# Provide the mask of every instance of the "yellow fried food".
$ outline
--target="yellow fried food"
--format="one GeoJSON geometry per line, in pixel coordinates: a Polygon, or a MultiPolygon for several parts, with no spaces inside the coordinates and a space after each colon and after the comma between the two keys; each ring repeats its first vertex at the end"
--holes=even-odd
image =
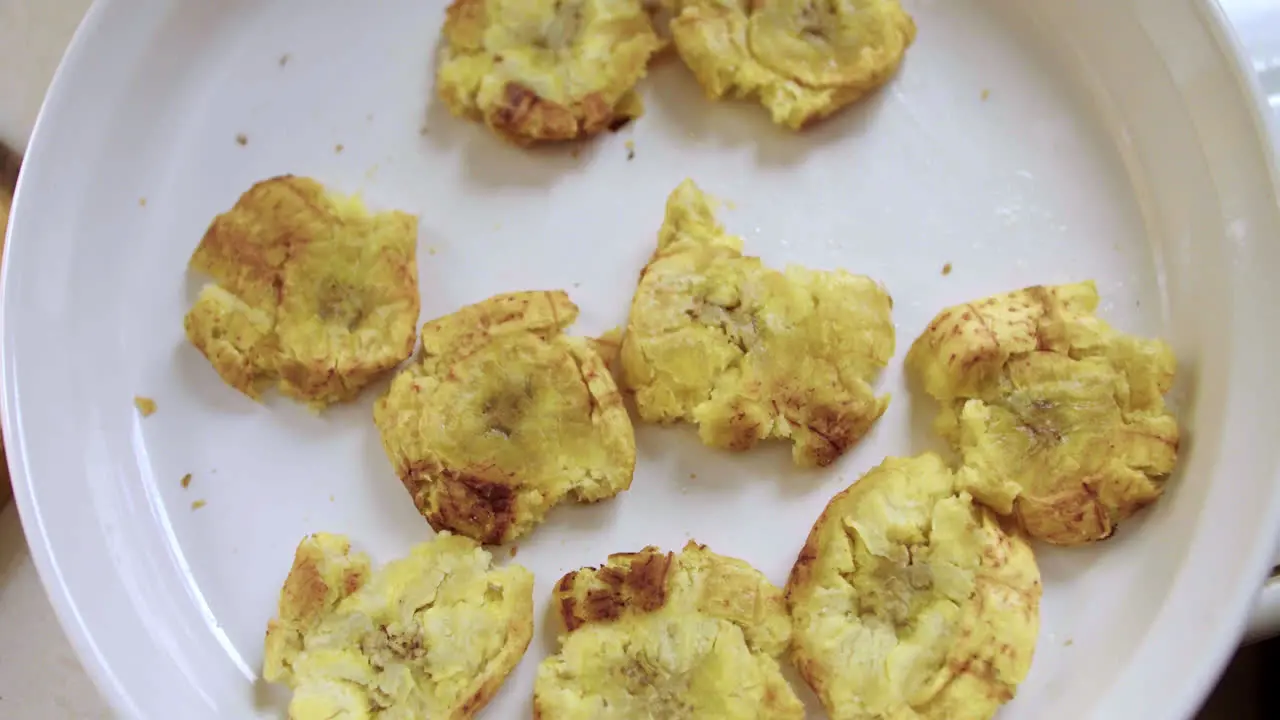
{"type": "Polygon", "coordinates": [[[517,143],[567,140],[590,136],[639,116],[643,108],[633,88],[644,75],[649,58],[662,46],[640,0],[454,0],[448,9],[443,32],[445,43],[438,62],[437,92],[453,114],[484,122],[494,132],[517,143]]]}
{"type": "Polygon", "coordinates": [[[832,499],[816,522],[794,566],[786,590],[794,631],[792,658],[804,678],[816,692],[833,720],[984,720],[1011,698],[1029,670],[1038,634],[1041,587],[1039,571],[1027,541],[1002,529],[994,514],[974,503],[938,455],[927,454],[912,458],[889,458],[832,499]]]}
{"type": "Polygon", "coordinates": [[[409,555],[371,573],[368,557],[351,553],[346,537],[324,534],[311,535],[301,542],[280,596],[278,616],[269,623],[265,644],[264,679],[289,685],[294,690],[289,709],[290,720],[351,720],[407,718],[437,718],[453,720],[472,718],[486,705],[525,652],[533,633],[532,574],[521,566],[493,567],[490,555],[470,539],[444,533],[413,548],[409,555]]]}
{"type": "Polygon", "coordinates": [[[1137,338],[1116,331],[1094,315],[1099,298],[1093,282],[1051,287],[1034,287],[946,309],[936,317],[908,352],[907,367],[921,379],[926,390],[943,404],[937,427],[962,455],[961,484],[978,499],[1002,514],[1013,514],[1030,535],[1055,544],[1074,545],[1108,538],[1119,522],[1157,499],[1176,460],[1179,438],[1177,423],[1162,399],[1172,384],[1176,363],[1171,349],[1162,341],[1137,338]]]}
{"type": "Polygon", "coordinates": [[[818,271],[792,266],[781,272],[765,268],[758,258],[742,256],[742,239],[724,233],[706,196],[687,179],[669,196],[656,251],[643,272],[633,300],[621,350],[622,382],[634,394],[638,414],[647,422],[696,422],[704,444],[741,452],[768,438],[791,439],[795,463],[804,466],[829,465],[866,433],[887,407],[888,396],[876,397],[869,383],[894,354],[894,330],[890,317],[892,300],[880,285],[868,278],[841,271],[818,271]]]}
{"type": "Polygon", "coordinates": [[[375,418],[385,450],[415,504],[435,529],[458,532],[485,543],[504,543],[521,536],[541,522],[550,508],[562,501],[591,502],[610,498],[629,487],[635,464],[634,432],[614,380],[589,339],[565,337],[561,332],[576,319],[578,310],[564,292],[556,291],[501,294],[424,325],[420,358],[395,378],[386,396],[375,404],[375,418]]]}
{"type": "Polygon", "coordinates": [[[679,13],[670,25],[677,50],[711,99],[755,96],[770,111],[774,122],[796,130],[853,102],[885,83],[894,73],[915,36],[915,24],[896,0],[682,0],[679,13]]]}
{"type": "Polygon", "coordinates": [[[283,393],[317,407],[351,398],[374,379],[411,355],[419,307],[416,258],[417,217],[403,212],[369,213],[358,199],[327,193],[318,182],[304,177],[282,176],[257,183],[240,197],[233,209],[215,217],[190,260],[190,268],[212,276],[215,284],[206,285],[183,321],[188,339],[203,353],[226,383],[255,399],[274,380],[283,393]]]}
{"type": "Polygon", "coordinates": [[[564,626],[559,653],[541,662],[535,686],[534,717],[543,720],[711,720],[801,720],[804,716],[803,706],[781,674],[777,658],[787,649],[792,634],[781,591],[747,563],[713,553],[691,541],[679,555],[649,547],[637,553],[611,555],[605,566],[570,572],[557,583],[553,599],[564,626]]]}

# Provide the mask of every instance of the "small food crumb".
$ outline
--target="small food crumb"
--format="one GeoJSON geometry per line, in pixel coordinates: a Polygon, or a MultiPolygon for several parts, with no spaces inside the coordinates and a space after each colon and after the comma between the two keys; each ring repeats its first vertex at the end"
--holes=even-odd
{"type": "Polygon", "coordinates": [[[428,247],[428,254],[432,256],[435,256],[437,252],[436,248],[432,247],[428,247]]]}
{"type": "Polygon", "coordinates": [[[147,203],[147,198],[145,197],[140,197],[138,201],[139,206],[142,207],[146,207],[147,203]]]}
{"type": "Polygon", "coordinates": [[[156,402],[152,398],[141,396],[135,396],[134,401],[135,406],[143,417],[148,417],[156,412],[157,408],[156,402]]]}
{"type": "Polygon", "coordinates": [[[334,152],[338,154],[342,153],[344,149],[344,145],[340,143],[336,144],[334,148],[334,152]]]}
{"type": "Polygon", "coordinates": [[[1068,647],[1072,646],[1074,642],[1073,639],[1068,639],[1063,643],[1064,647],[1068,647]]]}
{"type": "Polygon", "coordinates": [[[635,155],[635,145],[633,140],[627,140],[625,145],[627,152],[627,160],[629,161],[634,159],[635,155]]]}
{"type": "Polygon", "coordinates": [[[241,146],[247,145],[248,141],[247,135],[243,133],[237,134],[235,139],[237,143],[241,146]]]}
{"type": "Polygon", "coordinates": [[[581,153],[580,147],[573,147],[570,152],[571,157],[575,159],[579,157],[581,153]]]}
{"type": "Polygon", "coordinates": [[[329,497],[329,501],[332,502],[334,502],[335,501],[335,497],[332,493],[329,497]]]}
{"type": "Polygon", "coordinates": [[[194,511],[198,510],[206,506],[206,500],[196,500],[191,503],[191,510],[194,511]]]}
{"type": "Polygon", "coordinates": [[[509,551],[509,556],[514,559],[517,555],[519,550],[518,546],[512,546],[509,551]]]}
{"type": "Polygon", "coordinates": [[[279,67],[284,67],[289,61],[291,57],[289,53],[284,53],[286,54],[281,55],[278,61],[279,67]]]}
{"type": "Polygon", "coordinates": [[[191,473],[187,473],[182,477],[180,483],[183,490],[187,489],[190,485],[193,477],[191,473]]]}
{"type": "Polygon", "coordinates": [[[984,101],[988,100],[990,96],[990,89],[983,89],[981,92],[981,100],[984,101]]]}
{"type": "Polygon", "coordinates": [[[952,264],[949,262],[944,264],[942,268],[941,275],[946,276],[950,274],[952,270],[952,264]]]}
{"type": "Polygon", "coordinates": [[[692,479],[696,480],[698,478],[697,477],[696,473],[690,473],[689,476],[690,479],[692,479]]]}

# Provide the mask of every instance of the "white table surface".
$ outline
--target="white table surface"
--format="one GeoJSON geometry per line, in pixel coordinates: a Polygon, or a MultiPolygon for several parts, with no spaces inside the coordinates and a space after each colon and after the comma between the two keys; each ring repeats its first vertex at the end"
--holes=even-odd
{"type": "MultiPolygon", "coordinates": [[[[109,712],[71,650],[46,599],[23,536],[16,508],[11,504],[0,512],[0,718],[25,718],[54,720],[111,717],[109,712]]],[[[66,44],[91,0],[0,0],[0,139],[17,149],[25,146],[49,81],[66,44]]],[[[1255,66],[1272,96],[1273,105],[1280,113],[1280,0],[1221,0],[1255,59],[1255,66]]],[[[1273,584],[1265,601],[1260,601],[1252,632],[1280,632],[1280,584],[1273,584]]]]}

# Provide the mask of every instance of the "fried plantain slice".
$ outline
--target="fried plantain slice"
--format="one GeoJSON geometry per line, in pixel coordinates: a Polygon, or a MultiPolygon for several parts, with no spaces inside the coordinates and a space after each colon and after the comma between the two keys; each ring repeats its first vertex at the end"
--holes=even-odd
{"type": "Polygon", "coordinates": [[[804,717],[804,708],[781,673],[777,658],[789,647],[791,631],[781,591],[744,561],[711,553],[705,546],[691,542],[678,554],[648,547],[639,552],[612,555],[604,566],[570,572],[558,582],[552,599],[564,625],[559,653],[541,662],[535,686],[534,717],[543,720],[616,720],[716,718],[720,720],[798,720],[804,717]]]}
{"type": "Polygon", "coordinates": [[[396,376],[387,394],[375,404],[375,418],[385,450],[415,504],[435,529],[458,532],[484,543],[505,543],[526,533],[543,520],[550,508],[562,501],[593,502],[609,498],[630,487],[635,461],[634,432],[613,378],[588,339],[565,337],[561,332],[577,318],[578,310],[563,291],[514,293],[496,296],[423,325],[421,358],[396,376]]]}
{"type": "Polygon", "coordinates": [[[831,114],[884,84],[896,71],[915,36],[915,23],[896,0],[682,0],[679,13],[670,25],[677,51],[711,98],[755,96],[770,111],[774,123],[796,129],[831,114]]]}
{"type": "Polygon", "coordinates": [[[353,398],[364,386],[411,355],[419,307],[416,258],[417,217],[403,212],[369,213],[357,198],[327,193],[317,181],[297,176],[282,176],[259,182],[242,195],[232,209],[215,217],[191,258],[190,267],[211,276],[215,283],[206,285],[183,321],[187,337],[206,357],[225,383],[256,399],[274,381],[284,394],[318,407],[353,398]]]}
{"type": "Polygon", "coordinates": [[[1093,282],[1051,287],[1032,287],[943,310],[907,353],[907,367],[943,405],[937,427],[962,455],[961,484],[998,513],[1015,516],[1031,536],[1056,544],[1075,545],[1108,538],[1120,522],[1160,497],[1164,479],[1175,466],[1179,439],[1178,425],[1162,399],[1174,379],[1176,363],[1172,350],[1162,341],[1137,338],[1118,332],[1094,315],[1099,299],[1093,282]]]}
{"type": "Polygon", "coordinates": [[[413,548],[408,557],[391,562],[374,573],[364,554],[351,554],[348,540],[341,535],[315,534],[301,541],[279,599],[278,617],[269,622],[265,645],[264,678],[289,685],[294,690],[289,709],[290,720],[401,718],[472,718],[486,705],[528,648],[533,628],[532,574],[521,566],[493,567],[491,555],[467,538],[444,533],[413,548]]]}
{"type": "Polygon", "coordinates": [[[453,114],[483,122],[495,133],[519,144],[583,138],[622,124],[642,114],[642,105],[633,88],[645,74],[649,59],[662,45],[640,0],[454,0],[447,12],[437,74],[437,92],[453,114]]]}
{"type": "Polygon", "coordinates": [[[1004,531],[994,514],[974,503],[938,455],[927,454],[912,458],[889,458],[832,499],[813,527],[793,569],[785,592],[794,628],[792,658],[805,680],[815,690],[833,720],[985,720],[1013,696],[1031,666],[1039,627],[1040,575],[1029,545],[1019,534],[1004,531]]]}
{"type": "Polygon", "coordinates": [[[650,422],[696,422],[704,444],[740,452],[767,438],[784,438],[793,441],[793,460],[801,466],[827,466],[864,435],[888,405],[888,396],[877,398],[869,383],[894,354],[890,296],[874,280],[842,271],[816,271],[793,266],[781,272],[765,268],[758,258],[742,256],[742,239],[727,234],[715,218],[709,199],[690,181],[685,181],[669,197],[656,251],[643,271],[633,300],[621,352],[622,382],[634,395],[640,418],[650,422]]]}

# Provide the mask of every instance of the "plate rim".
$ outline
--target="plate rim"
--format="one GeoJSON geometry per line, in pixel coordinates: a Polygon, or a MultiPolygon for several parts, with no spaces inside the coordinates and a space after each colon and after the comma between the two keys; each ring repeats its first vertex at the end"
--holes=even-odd
{"type": "MultiPolygon", "coordinates": [[[[78,604],[66,584],[60,564],[52,549],[27,465],[27,455],[24,436],[16,410],[16,384],[13,377],[12,343],[7,341],[10,334],[9,325],[8,278],[14,237],[23,225],[21,208],[25,206],[24,176],[30,173],[20,173],[15,189],[0,268],[0,386],[0,421],[15,503],[29,550],[45,595],[80,664],[112,712],[140,718],[138,705],[111,668],[79,611],[78,604]]],[[[67,80],[106,17],[113,0],[93,0],[74,32],[55,70],[33,125],[24,159],[24,169],[43,164],[49,115],[63,102],[67,80]]]]}

